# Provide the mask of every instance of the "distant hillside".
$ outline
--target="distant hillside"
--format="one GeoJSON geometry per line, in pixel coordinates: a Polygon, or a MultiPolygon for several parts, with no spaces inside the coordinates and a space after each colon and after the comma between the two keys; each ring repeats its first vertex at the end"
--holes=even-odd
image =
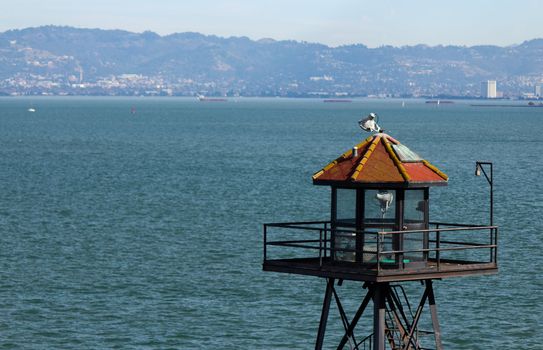
{"type": "Polygon", "coordinates": [[[377,94],[400,95],[437,95],[478,96],[481,81],[490,79],[498,81],[498,89],[506,94],[515,95],[532,90],[532,85],[543,82],[543,39],[530,40],[512,47],[482,46],[467,47],[453,46],[414,46],[369,48],[363,45],[352,45],[333,48],[322,44],[266,39],[254,41],[244,37],[224,38],[193,33],[183,33],[161,36],[152,32],[134,33],[118,30],[80,29],[69,27],[48,26],[8,31],[0,34],[0,92],[11,93],[18,90],[28,93],[44,92],[57,93],[138,93],[151,90],[155,93],[182,94],[186,95],[200,92],[214,94],[303,96],[309,94],[337,94],[360,95],[377,94]]]}

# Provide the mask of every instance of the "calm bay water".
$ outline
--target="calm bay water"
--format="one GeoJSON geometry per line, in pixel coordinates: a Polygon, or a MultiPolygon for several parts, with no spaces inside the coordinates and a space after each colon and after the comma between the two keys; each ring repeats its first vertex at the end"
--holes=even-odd
{"type": "MultiPolygon", "coordinates": [[[[263,222],[328,219],[329,190],[311,185],[311,175],[364,137],[355,122],[368,112],[377,112],[386,131],[450,175],[449,187],[431,190],[431,220],[486,224],[488,220],[488,185],[484,179],[473,176],[476,160],[493,160],[495,167],[495,221],[500,227],[499,274],[494,276],[455,278],[434,283],[445,348],[452,349],[541,349],[543,309],[542,198],[543,108],[473,108],[466,102],[437,106],[409,100],[402,109],[401,101],[360,100],[349,104],[327,104],[313,100],[231,100],[226,103],[200,103],[191,99],[43,98],[0,98],[0,349],[311,349],[314,345],[325,282],[317,278],[261,272],[263,222]],[[38,110],[34,113],[26,112],[30,105],[38,110]],[[130,115],[131,105],[138,111],[130,115]]],[[[342,334],[336,309],[332,309],[326,339],[326,348],[334,348],[342,334]]],[[[339,290],[353,301],[345,305],[351,316],[363,294],[359,284],[346,282],[339,290]]]]}

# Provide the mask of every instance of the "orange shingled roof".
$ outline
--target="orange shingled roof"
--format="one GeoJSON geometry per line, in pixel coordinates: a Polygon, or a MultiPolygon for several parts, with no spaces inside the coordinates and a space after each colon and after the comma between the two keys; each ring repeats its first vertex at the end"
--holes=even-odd
{"type": "Polygon", "coordinates": [[[403,185],[417,184],[432,185],[447,185],[448,176],[425,160],[421,159],[414,153],[395,139],[386,134],[378,133],[368,138],[356,146],[358,150],[358,155],[354,157],[352,149],[346,152],[318,172],[313,175],[314,184],[344,183],[354,185],[388,184],[403,185]]]}

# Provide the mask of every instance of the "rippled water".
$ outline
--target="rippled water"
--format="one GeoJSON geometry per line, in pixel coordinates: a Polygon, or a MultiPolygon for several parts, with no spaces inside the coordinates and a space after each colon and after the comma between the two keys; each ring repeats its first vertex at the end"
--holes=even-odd
{"type": "MultiPolygon", "coordinates": [[[[370,111],[377,112],[386,131],[445,171],[451,178],[448,187],[431,190],[431,218],[437,221],[486,223],[488,215],[488,187],[483,178],[473,177],[475,160],[492,160],[495,166],[495,221],[500,227],[499,274],[494,276],[455,278],[434,283],[445,348],[450,349],[541,349],[542,330],[542,196],[543,108],[482,108],[459,102],[452,105],[427,105],[422,101],[386,101],[362,100],[347,104],[327,104],[312,100],[231,100],[225,103],[201,103],[188,99],[42,98],[0,98],[0,347],[8,349],[212,349],[308,349],[314,346],[325,282],[317,278],[261,272],[263,222],[328,219],[329,190],[311,185],[311,174],[367,136],[357,130],[356,121],[370,111]],[[26,112],[31,105],[37,112],[26,112]],[[138,113],[129,114],[133,105],[138,113]]],[[[345,306],[351,315],[363,294],[359,283],[347,282],[339,290],[351,300],[345,306]]],[[[325,347],[334,348],[342,334],[337,310],[332,309],[325,347]]]]}

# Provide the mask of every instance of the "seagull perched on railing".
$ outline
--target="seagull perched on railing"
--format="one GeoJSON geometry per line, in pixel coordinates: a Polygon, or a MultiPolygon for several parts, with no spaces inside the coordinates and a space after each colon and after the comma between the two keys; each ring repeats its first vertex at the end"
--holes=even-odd
{"type": "Polygon", "coordinates": [[[370,132],[380,132],[384,131],[384,130],[380,128],[376,121],[377,117],[378,116],[374,113],[370,113],[367,117],[359,121],[359,127],[365,131],[370,132]]]}

